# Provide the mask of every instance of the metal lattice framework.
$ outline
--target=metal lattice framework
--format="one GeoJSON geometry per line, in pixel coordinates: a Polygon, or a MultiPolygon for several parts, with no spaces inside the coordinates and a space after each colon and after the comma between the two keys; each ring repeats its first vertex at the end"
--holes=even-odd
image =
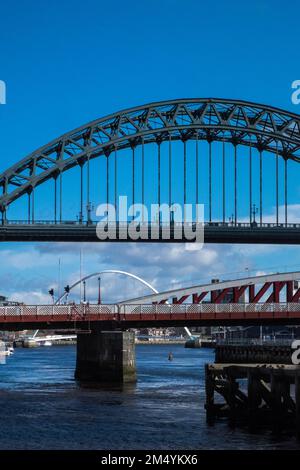
{"type": "Polygon", "coordinates": [[[37,150],[5,171],[0,176],[0,183],[3,193],[0,199],[0,209],[2,214],[11,203],[26,193],[30,194],[35,187],[50,179],[56,179],[60,174],[77,165],[83,166],[85,162],[101,155],[109,156],[115,150],[135,147],[142,144],[155,143],[159,144],[169,140],[181,140],[185,143],[188,139],[229,142],[235,146],[240,145],[252,146],[260,152],[266,151],[281,155],[286,161],[290,159],[300,162],[300,116],[277,108],[244,101],[217,99],[180,99],[154,103],[129,109],[101,118],[64,135],[37,150]]]}
{"type": "Polygon", "coordinates": [[[182,304],[191,298],[194,305],[206,300],[210,294],[210,303],[222,303],[229,294],[231,303],[240,302],[247,290],[249,297],[249,301],[253,303],[261,302],[263,297],[266,296],[266,302],[280,302],[280,296],[285,289],[285,298],[286,302],[299,302],[300,296],[300,288],[298,284],[300,277],[300,272],[290,272],[286,273],[269,274],[232,280],[216,282],[212,283],[180,288],[136,298],[121,302],[121,304],[148,304],[153,303],[164,304],[169,300],[175,304],[182,304]],[[294,289],[294,282],[298,288],[294,289]]]}

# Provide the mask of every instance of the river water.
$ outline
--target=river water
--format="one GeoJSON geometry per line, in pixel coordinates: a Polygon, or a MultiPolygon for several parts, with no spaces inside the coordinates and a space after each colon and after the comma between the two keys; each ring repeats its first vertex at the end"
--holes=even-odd
{"type": "Polygon", "coordinates": [[[220,420],[210,427],[206,422],[204,406],[205,392],[204,385],[204,363],[214,361],[213,351],[208,349],[185,349],[180,345],[139,345],[136,347],[138,380],[137,384],[123,389],[106,390],[80,387],[73,379],[76,351],[74,346],[56,346],[33,349],[16,349],[14,355],[8,358],[6,365],[0,365],[0,449],[189,449],[295,449],[300,447],[294,438],[288,436],[274,437],[268,429],[263,429],[254,434],[243,428],[232,429],[226,420],[220,420]],[[174,361],[168,361],[168,352],[173,351],[174,361]]]}

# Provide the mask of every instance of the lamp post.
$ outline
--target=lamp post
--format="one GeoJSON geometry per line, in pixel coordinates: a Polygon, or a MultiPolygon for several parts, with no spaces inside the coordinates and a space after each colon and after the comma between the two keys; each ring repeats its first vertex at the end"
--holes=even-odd
{"type": "Polygon", "coordinates": [[[252,226],[256,226],[257,224],[256,219],[256,215],[258,212],[258,207],[257,209],[255,202],[252,207],[252,226]]]}
{"type": "Polygon", "coordinates": [[[54,290],[52,287],[48,292],[52,299],[53,305],[55,301],[54,298],[54,290]]]}
{"type": "Polygon", "coordinates": [[[102,304],[101,303],[101,277],[98,277],[98,305],[102,304]]]}
{"type": "Polygon", "coordinates": [[[68,298],[70,291],[70,286],[68,285],[64,287],[65,292],[66,296],[66,303],[68,303],[68,298]]]}
{"type": "Polygon", "coordinates": [[[84,279],[83,284],[83,301],[86,302],[86,282],[84,279]]]}

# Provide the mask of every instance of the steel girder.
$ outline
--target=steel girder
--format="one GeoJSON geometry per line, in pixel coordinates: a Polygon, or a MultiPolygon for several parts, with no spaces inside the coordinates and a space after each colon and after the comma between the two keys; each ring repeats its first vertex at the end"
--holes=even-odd
{"type": "Polygon", "coordinates": [[[246,289],[249,289],[249,294],[250,302],[254,303],[259,302],[264,294],[271,288],[268,302],[279,301],[279,293],[285,285],[286,289],[286,302],[298,302],[300,297],[300,287],[293,293],[293,283],[300,280],[300,271],[294,272],[271,274],[250,277],[239,279],[231,280],[180,288],[127,300],[119,304],[137,304],[164,303],[171,299],[179,304],[186,301],[189,297],[193,297],[193,303],[199,303],[205,298],[207,294],[211,294],[211,302],[218,302],[222,300],[222,296],[227,294],[228,291],[234,292],[234,302],[238,302],[246,289]],[[261,286],[258,292],[255,291],[255,286],[261,286]]]}
{"type": "Polygon", "coordinates": [[[284,158],[300,162],[300,116],[274,107],[243,101],[209,98],[210,99],[180,99],[154,103],[125,110],[99,119],[65,134],[42,147],[0,174],[0,184],[2,188],[2,195],[0,199],[0,208],[2,212],[14,201],[26,193],[30,193],[35,187],[52,178],[57,178],[59,174],[77,165],[82,165],[88,160],[102,155],[109,156],[112,151],[155,142],[159,144],[166,140],[183,140],[196,139],[210,141],[223,141],[238,145],[253,146],[261,152],[265,150],[280,155],[284,158]]]}

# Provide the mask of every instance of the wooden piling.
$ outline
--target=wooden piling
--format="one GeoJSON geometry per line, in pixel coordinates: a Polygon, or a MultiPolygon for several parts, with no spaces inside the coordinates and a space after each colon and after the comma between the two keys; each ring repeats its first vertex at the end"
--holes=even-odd
{"type": "Polygon", "coordinates": [[[297,436],[300,437],[300,366],[290,365],[266,364],[207,364],[205,367],[206,401],[207,416],[227,416],[234,424],[240,420],[247,421],[252,428],[263,424],[270,424],[274,432],[278,433],[285,427],[292,431],[296,428],[297,436]],[[215,392],[223,398],[224,402],[215,404],[214,399],[215,392]],[[247,380],[246,391],[240,388],[242,378],[247,380]],[[295,400],[291,393],[291,386],[295,382],[295,400]]]}
{"type": "Polygon", "coordinates": [[[205,406],[208,418],[213,417],[215,413],[214,406],[214,392],[215,388],[214,383],[214,379],[211,373],[210,369],[209,364],[205,364],[205,382],[206,398],[206,402],[205,406]]]}
{"type": "Polygon", "coordinates": [[[295,377],[295,408],[296,406],[295,413],[295,417],[296,433],[298,438],[300,439],[300,371],[298,371],[295,377]]]}

